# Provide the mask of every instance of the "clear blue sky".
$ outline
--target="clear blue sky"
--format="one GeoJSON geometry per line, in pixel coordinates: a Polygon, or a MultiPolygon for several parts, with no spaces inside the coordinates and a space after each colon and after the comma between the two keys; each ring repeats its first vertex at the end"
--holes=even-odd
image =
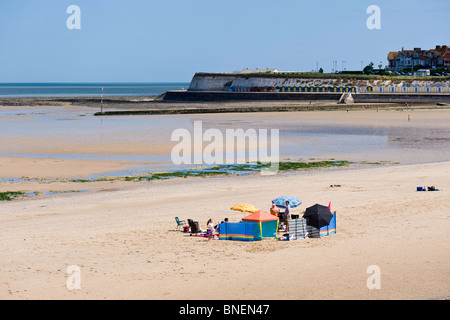
{"type": "Polygon", "coordinates": [[[332,61],[337,61],[340,70],[344,59],[346,69],[361,70],[361,60],[365,66],[372,61],[377,65],[381,62],[385,65],[387,52],[416,47],[433,49],[437,44],[450,44],[450,26],[448,18],[450,14],[450,1],[446,0],[369,0],[313,1],[291,0],[230,0],[226,1],[206,0],[133,0],[129,1],[109,0],[0,0],[0,82],[163,82],[190,81],[195,72],[226,72],[249,68],[275,68],[286,71],[316,69],[316,63],[329,73],[333,66],[332,61]],[[367,7],[374,4],[381,8],[381,30],[370,30],[366,27],[367,7]],[[65,11],[73,3],[81,8],[81,30],[69,30],[65,24],[70,15],[65,11]]]}

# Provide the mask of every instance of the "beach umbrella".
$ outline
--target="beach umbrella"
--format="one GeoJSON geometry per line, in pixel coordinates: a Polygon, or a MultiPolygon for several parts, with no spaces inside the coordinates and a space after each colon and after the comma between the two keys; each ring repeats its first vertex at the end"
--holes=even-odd
{"type": "Polygon", "coordinates": [[[319,229],[322,227],[329,225],[330,222],[333,216],[329,208],[326,206],[316,204],[306,209],[305,213],[302,217],[306,219],[308,225],[316,228],[319,229]]]}
{"type": "Polygon", "coordinates": [[[299,207],[298,206],[302,203],[298,198],[290,196],[281,196],[277,198],[273,200],[272,199],[272,203],[276,205],[277,207],[281,208],[285,208],[285,202],[288,201],[291,208],[299,207]]]}
{"type": "Polygon", "coordinates": [[[231,210],[239,211],[243,212],[254,213],[260,210],[257,209],[257,208],[250,204],[246,203],[241,203],[232,207],[231,210]]]}

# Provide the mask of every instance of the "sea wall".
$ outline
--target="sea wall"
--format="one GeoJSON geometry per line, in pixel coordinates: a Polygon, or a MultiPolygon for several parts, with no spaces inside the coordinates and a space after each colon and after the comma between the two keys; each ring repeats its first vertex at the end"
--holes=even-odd
{"type": "MultiPolygon", "coordinates": [[[[307,93],[303,92],[231,92],[209,91],[169,91],[160,97],[159,101],[174,102],[214,102],[237,101],[329,101],[338,102],[343,95],[342,93],[322,92],[307,93]]],[[[413,102],[413,101],[426,103],[441,102],[450,102],[450,93],[445,94],[441,93],[356,93],[351,95],[355,103],[388,103],[392,102],[396,103],[413,102]]]]}
{"type": "Polygon", "coordinates": [[[434,103],[438,102],[449,103],[450,101],[450,94],[426,93],[360,93],[356,94],[352,94],[355,103],[402,103],[406,102],[423,103],[434,103]]]}
{"type": "Polygon", "coordinates": [[[318,101],[338,101],[342,95],[342,93],[293,93],[271,92],[230,92],[208,91],[167,91],[159,101],[188,101],[195,102],[200,101],[209,102],[232,101],[299,101],[303,100],[318,101]]]}

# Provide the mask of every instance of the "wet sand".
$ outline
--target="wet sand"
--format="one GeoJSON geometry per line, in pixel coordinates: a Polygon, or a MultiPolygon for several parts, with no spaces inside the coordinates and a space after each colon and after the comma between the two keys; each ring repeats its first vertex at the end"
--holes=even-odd
{"type": "MultiPolygon", "coordinates": [[[[280,155],[285,158],[334,158],[344,160],[369,161],[386,161],[406,163],[418,163],[450,160],[450,109],[385,110],[367,109],[348,112],[344,110],[336,111],[230,114],[174,115],[94,117],[95,110],[88,107],[0,107],[0,123],[2,130],[2,138],[0,142],[0,157],[53,158],[67,160],[102,160],[128,162],[133,166],[138,162],[145,163],[171,163],[170,152],[177,142],[171,140],[171,135],[174,130],[184,128],[192,131],[194,121],[202,121],[203,129],[215,128],[223,132],[227,129],[279,129],[281,133],[280,140],[280,155]]],[[[68,171],[68,176],[74,176],[68,171]]]]}
{"type": "Polygon", "coordinates": [[[20,178],[49,179],[78,178],[96,174],[103,172],[126,169],[134,165],[139,165],[143,163],[124,161],[119,161],[91,159],[80,160],[74,159],[42,158],[8,157],[1,157],[0,168],[0,176],[3,178],[20,178]]]}

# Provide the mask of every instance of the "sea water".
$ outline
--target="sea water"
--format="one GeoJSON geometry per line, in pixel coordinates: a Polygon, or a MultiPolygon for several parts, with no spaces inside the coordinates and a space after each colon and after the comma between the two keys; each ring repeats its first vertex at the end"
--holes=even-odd
{"type": "Polygon", "coordinates": [[[181,82],[166,83],[164,82],[158,82],[156,83],[0,83],[0,97],[81,97],[101,97],[103,87],[103,94],[105,97],[112,96],[156,96],[170,90],[180,90],[189,88],[189,83],[181,82]]]}

